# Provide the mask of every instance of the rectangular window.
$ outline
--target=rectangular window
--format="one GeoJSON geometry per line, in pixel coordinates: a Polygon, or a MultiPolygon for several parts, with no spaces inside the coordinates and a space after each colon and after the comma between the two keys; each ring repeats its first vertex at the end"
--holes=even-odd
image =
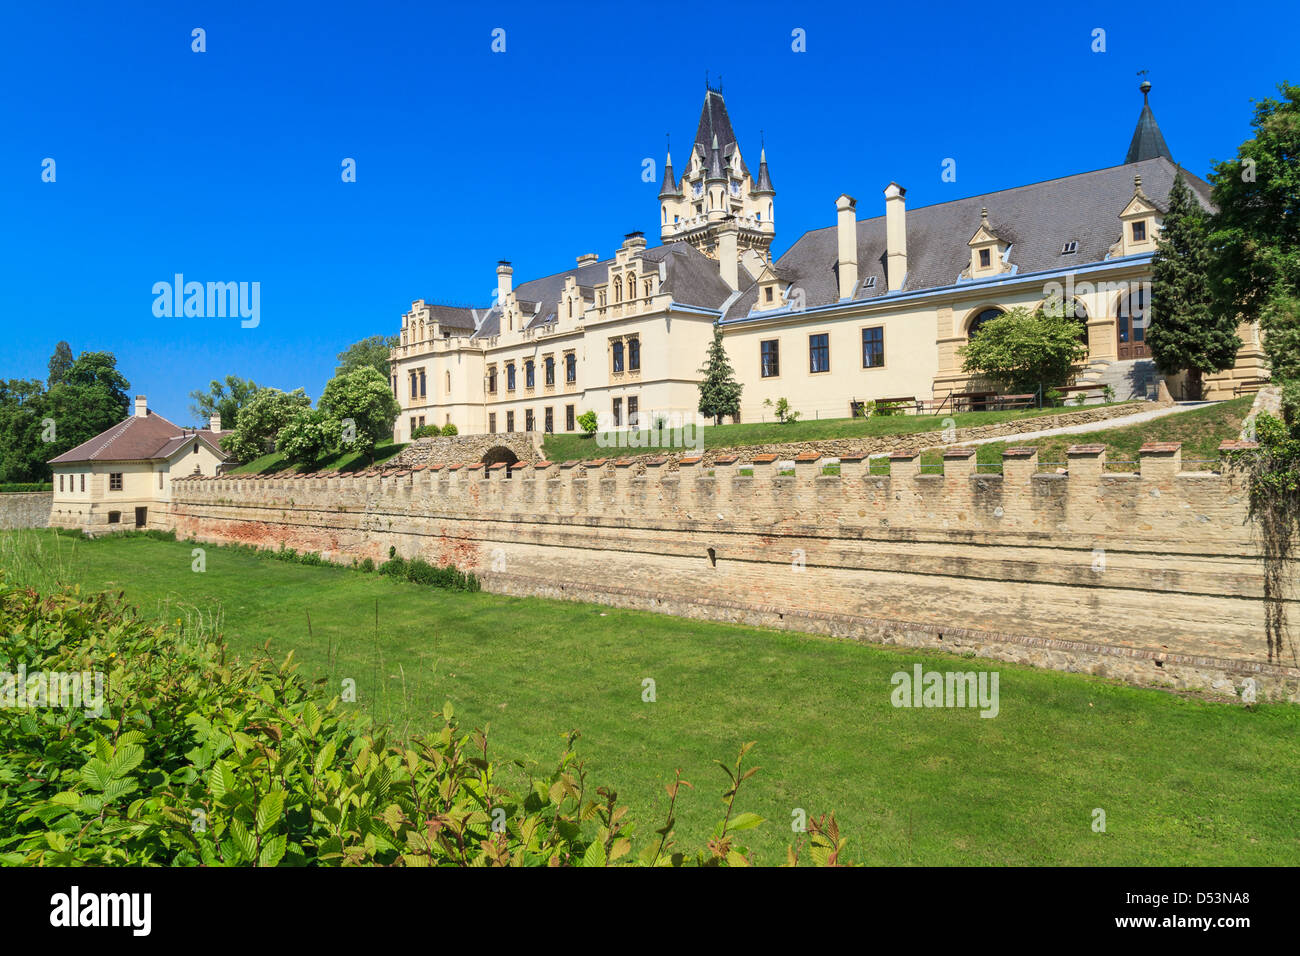
{"type": "Polygon", "coordinates": [[[496,431],[496,413],[489,413],[488,422],[489,434],[494,434],[496,431]]]}
{"type": "Polygon", "coordinates": [[[875,368],[884,366],[883,327],[862,329],[863,368],[875,368]]]}
{"type": "Polygon", "coordinates": [[[979,252],[979,263],[980,267],[989,267],[991,263],[991,251],[988,249],[981,249],[979,252]]]}
{"type": "Polygon", "coordinates": [[[427,390],[426,371],[422,368],[419,373],[419,394],[421,398],[425,398],[427,395],[427,390]]]}
{"type": "Polygon", "coordinates": [[[162,490],[163,486],[163,472],[159,470],[158,475],[158,489],[162,490]]]}
{"type": "Polygon", "coordinates": [[[424,416],[420,416],[418,419],[418,426],[424,428],[426,421],[424,416]]]}
{"type": "Polygon", "coordinates": [[[566,406],[565,419],[565,432],[571,432],[575,430],[575,406],[571,404],[566,406]]]}
{"type": "Polygon", "coordinates": [[[81,492],[85,492],[85,480],[86,476],[83,472],[80,476],[80,481],[79,483],[81,492]]]}
{"type": "Polygon", "coordinates": [[[639,407],[639,401],[637,397],[629,397],[627,401],[628,420],[629,427],[634,428],[638,427],[639,419],[638,411],[639,407]]]}
{"type": "Polygon", "coordinates": [[[508,364],[506,367],[506,383],[507,391],[516,391],[516,368],[514,364],[508,364]]]}
{"type": "Polygon", "coordinates": [[[410,430],[412,435],[418,427],[416,417],[412,416],[410,419],[410,430]]]}
{"type": "Polygon", "coordinates": [[[553,356],[547,356],[544,361],[545,379],[545,385],[550,386],[555,386],[555,361],[553,356]]]}
{"type": "Polygon", "coordinates": [[[525,361],[525,387],[530,389],[535,387],[535,363],[531,360],[525,361]]]}
{"type": "Polygon", "coordinates": [[[779,375],[779,340],[767,340],[760,343],[761,354],[761,377],[775,377],[779,375]]]}
{"type": "Polygon", "coordinates": [[[774,302],[774,287],[770,285],[764,288],[764,294],[765,302],[770,303],[774,302]]]}
{"type": "Polygon", "coordinates": [[[59,491],[62,492],[64,491],[64,475],[60,473],[59,478],[59,491]]]}
{"type": "Polygon", "coordinates": [[[409,396],[415,399],[418,395],[418,381],[416,373],[413,371],[409,373],[409,396]]]}
{"type": "Polygon", "coordinates": [[[535,430],[535,417],[532,409],[525,410],[525,430],[530,432],[535,430]]]}
{"type": "Polygon", "coordinates": [[[615,427],[621,426],[622,422],[622,398],[614,398],[612,401],[613,423],[615,427]]]}
{"type": "Polygon", "coordinates": [[[514,432],[515,416],[513,411],[508,411],[506,414],[506,432],[514,432]]]}
{"type": "Polygon", "coordinates": [[[622,373],[624,370],[624,346],[622,340],[615,340],[612,344],[612,369],[614,373],[622,373]]]}
{"type": "Polygon", "coordinates": [[[109,487],[111,491],[121,491],[123,488],[123,473],[110,473],[109,487]]]}
{"type": "Polygon", "coordinates": [[[488,373],[488,390],[489,394],[496,394],[497,390],[497,371],[495,366],[489,368],[488,373]]]}
{"type": "Polygon", "coordinates": [[[1134,241],[1144,241],[1146,238],[1146,225],[1145,221],[1132,222],[1132,233],[1134,241]]]}
{"type": "Polygon", "coordinates": [[[827,333],[809,335],[809,367],[810,373],[819,373],[829,371],[829,337],[827,333]]]}
{"type": "Polygon", "coordinates": [[[633,337],[628,340],[628,368],[632,371],[638,371],[640,368],[640,350],[638,337],[633,337]]]}
{"type": "Polygon", "coordinates": [[[544,431],[547,433],[554,433],[554,422],[553,407],[545,407],[544,418],[544,431]]]}
{"type": "Polygon", "coordinates": [[[566,383],[571,384],[576,383],[576,354],[571,352],[565,355],[566,383]]]}

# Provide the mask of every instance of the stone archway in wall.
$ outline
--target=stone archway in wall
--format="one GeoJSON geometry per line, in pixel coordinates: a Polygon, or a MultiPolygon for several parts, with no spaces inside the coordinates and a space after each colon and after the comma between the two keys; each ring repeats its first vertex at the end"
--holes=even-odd
{"type": "Polygon", "coordinates": [[[475,434],[418,439],[412,442],[392,462],[398,467],[409,467],[420,464],[449,464],[479,462],[491,464],[501,461],[512,463],[538,461],[542,456],[542,434],[538,432],[509,432],[492,434],[475,434]]]}
{"type": "Polygon", "coordinates": [[[488,449],[483,455],[480,460],[484,465],[489,467],[495,464],[504,462],[509,466],[506,471],[506,476],[509,477],[511,469],[519,462],[519,456],[507,446],[498,444],[488,449]]]}

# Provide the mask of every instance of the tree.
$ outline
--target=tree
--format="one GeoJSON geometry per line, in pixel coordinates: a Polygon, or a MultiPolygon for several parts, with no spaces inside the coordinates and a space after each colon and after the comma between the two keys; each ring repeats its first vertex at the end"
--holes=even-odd
{"type": "Polygon", "coordinates": [[[116,369],[116,358],[112,352],[83,351],[67,369],[59,383],[52,386],[46,394],[43,414],[54,422],[53,439],[42,447],[46,461],[84,442],[122,421],[129,412],[128,393],[131,383],[116,369]]]}
{"type": "Polygon", "coordinates": [[[1202,398],[1203,375],[1233,367],[1241,342],[1236,333],[1237,320],[1234,312],[1213,310],[1209,281],[1211,255],[1205,218],[1201,208],[1179,172],[1174,179],[1153,264],[1152,321],[1144,338],[1158,369],[1166,375],[1186,370],[1191,399],[1202,398]]]}
{"type": "Polygon", "coordinates": [[[310,464],[316,461],[337,443],[338,435],[332,431],[334,425],[321,410],[299,410],[279,432],[277,438],[277,448],[291,462],[298,464],[310,464]]]}
{"type": "Polygon", "coordinates": [[[390,381],[390,350],[400,343],[400,336],[394,335],[388,336],[374,335],[354,343],[337,355],[339,364],[336,370],[335,376],[344,375],[363,367],[370,367],[378,371],[386,383],[390,381]]]}
{"type": "Polygon", "coordinates": [[[363,366],[350,372],[335,376],[326,386],[317,407],[331,420],[331,434],[336,426],[341,450],[371,456],[376,442],[392,435],[393,425],[401,408],[392,393],[387,376],[370,366],[363,366]]]}
{"type": "Polygon", "coordinates": [[[51,387],[64,381],[74,361],[72,350],[66,341],[61,341],[56,344],[55,350],[48,364],[49,373],[47,383],[51,387]]]}
{"type": "Polygon", "coordinates": [[[240,411],[236,428],[221,440],[222,449],[239,461],[248,462],[260,457],[276,439],[281,429],[301,411],[310,409],[311,401],[301,388],[290,393],[264,386],[258,390],[252,398],[240,411]]]}
{"type": "Polygon", "coordinates": [[[250,401],[260,388],[252,379],[245,380],[233,375],[227,375],[224,381],[212,379],[208,391],[196,390],[190,393],[191,402],[190,412],[200,427],[206,427],[212,415],[220,415],[223,431],[237,428],[239,411],[250,401]]]}
{"type": "Polygon", "coordinates": [[[985,376],[1010,392],[1025,394],[1064,383],[1076,365],[1087,357],[1088,349],[1082,338],[1083,328],[1058,302],[1044,306],[1032,312],[1024,308],[1017,308],[982,324],[977,335],[959,351],[963,358],[963,372],[985,376]]]}
{"type": "Polygon", "coordinates": [[[700,396],[699,409],[701,413],[714,419],[715,424],[721,425],[724,415],[737,415],[743,386],[737,382],[724,347],[720,325],[715,324],[712,343],[709,348],[705,365],[700,370],[704,378],[699,384],[700,396]]]}
{"type": "Polygon", "coordinates": [[[50,470],[46,462],[53,454],[44,440],[45,430],[42,420],[45,414],[46,394],[42,383],[38,380],[9,379],[0,381],[0,482],[28,482],[49,480],[50,470]]]}

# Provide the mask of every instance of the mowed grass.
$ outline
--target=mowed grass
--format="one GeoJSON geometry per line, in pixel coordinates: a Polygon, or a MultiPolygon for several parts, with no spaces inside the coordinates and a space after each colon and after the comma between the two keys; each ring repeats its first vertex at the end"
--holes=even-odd
{"type": "Polygon", "coordinates": [[[855,862],[879,864],[1291,864],[1300,863],[1300,708],[1269,703],[1252,712],[1235,705],[983,660],[913,653],[828,639],[572,603],[439,591],[345,569],[302,566],[247,552],[207,547],[205,572],[192,572],[192,545],[132,537],[79,542],[44,530],[0,537],[0,565],[16,580],[43,584],[56,575],[93,589],[118,588],[145,613],[207,631],[215,621],[236,653],[253,656],[269,640],[273,656],[293,650],[305,676],[356,680],[360,707],[404,734],[437,726],[432,713],[450,699],[467,725],[490,725],[491,750],[507,772],[514,757],[549,770],[569,729],[579,729],[592,785],[610,784],[631,807],[643,841],[663,822],[666,784],[677,767],[696,788],[679,799],[677,832],[683,846],[701,846],[722,811],[723,774],[711,761],[731,761],[744,740],[758,742],[751,759],[762,769],[745,783],[738,805],[769,820],[749,840],[761,863],[783,862],[793,812],[836,812],[855,862]],[[1000,676],[1000,714],[989,720],[973,709],[894,709],[890,676],[919,662],[928,670],[996,670],[1000,676]],[[646,678],[655,680],[656,702],[642,701],[646,678]],[[1106,831],[1093,832],[1094,809],[1104,810],[1106,831]]]}
{"type": "MultiPolygon", "coordinates": [[[[701,427],[697,433],[706,449],[719,449],[778,443],[914,434],[919,432],[940,431],[955,422],[952,427],[962,428],[1062,414],[1082,410],[1076,407],[1057,408],[980,412],[938,415],[908,415],[898,414],[866,418],[812,419],[783,423],[774,422],[731,424],[701,427]]],[[[547,459],[554,461],[583,460],[677,450],[668,434],[663,437],[664,445],[656,444],[660,433],[644,431],[637,434],[637,444],[631,445],[631,435],[627,432],[617,433],[620,447],[602,447],[594,436],[564,433],[545,436],[544,449],[547,459]]]]}
{"type": "Polygon", "coordinates": [[[231,469],[231,473],[256,474],[270,474],[286,471],[309,473],[321,471],[363,471],[374,466],[383,464],[393,458],[405,448],[407,444],[381,441],[376,444],[373,456],[344,452],[327,455],[312,463],[294,466],[281,452],[268,453],[248,463],[231,469]]]}

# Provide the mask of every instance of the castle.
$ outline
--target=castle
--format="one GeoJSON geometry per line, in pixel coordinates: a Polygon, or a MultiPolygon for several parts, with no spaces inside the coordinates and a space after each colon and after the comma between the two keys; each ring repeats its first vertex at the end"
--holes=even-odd
{"type": "MultiPolygon", "coordinates": [[[[764,149],[754,173],[744,158],[720,89],[707,89],[694,140],[679,177],[669,152],[659,195],[661,245],[650,247],[643,233],[630,233],[611,258],[580,254],[570,270],[514,285],[511,263],[498,263],[495,300],[481,308],[441,306],[417,299],[402,319],[399,344],[391,352],[392,386],[402,408],[393,435],[400,443],[421,425],[454,423],[461,432],[575,431],[580,414],[593,409],[607,428],[627,428],[664,413],[695,414],[701,366],[716,323],[743,390],[739,420],[756,421],[781,396],[807,417],[849,417],[855,402],[902,398],[951,409],[970,384],[958,351],[985,321],[1015,307],[1035,307],[1051,296],[1072,302],[1090,349],[1079,383],[1113,381],[1122,385],[1119,397],[1144,396],[1153,373],[1145,342],[1152,261],[1169,190],[1178,171],[1147,100],[1151,84],[1143,82],[1144,105],[1122,165],[908,210],[905,187],[892,181],[883,190],[883,214],[859,220],[857,200],[844,193],[835,200],[836,224],[806,233],[775,261],[776,193],[764,149]]],[[[1243,325],[1236,367],[1205,380],[1206,398],[1231,397],[1241,384],[1268,377],[1257,325],[1243,325]]],[[[1205,208],[1210,209],[1210,185],[1183,169],[1184,180],[1205,208]]]]}

